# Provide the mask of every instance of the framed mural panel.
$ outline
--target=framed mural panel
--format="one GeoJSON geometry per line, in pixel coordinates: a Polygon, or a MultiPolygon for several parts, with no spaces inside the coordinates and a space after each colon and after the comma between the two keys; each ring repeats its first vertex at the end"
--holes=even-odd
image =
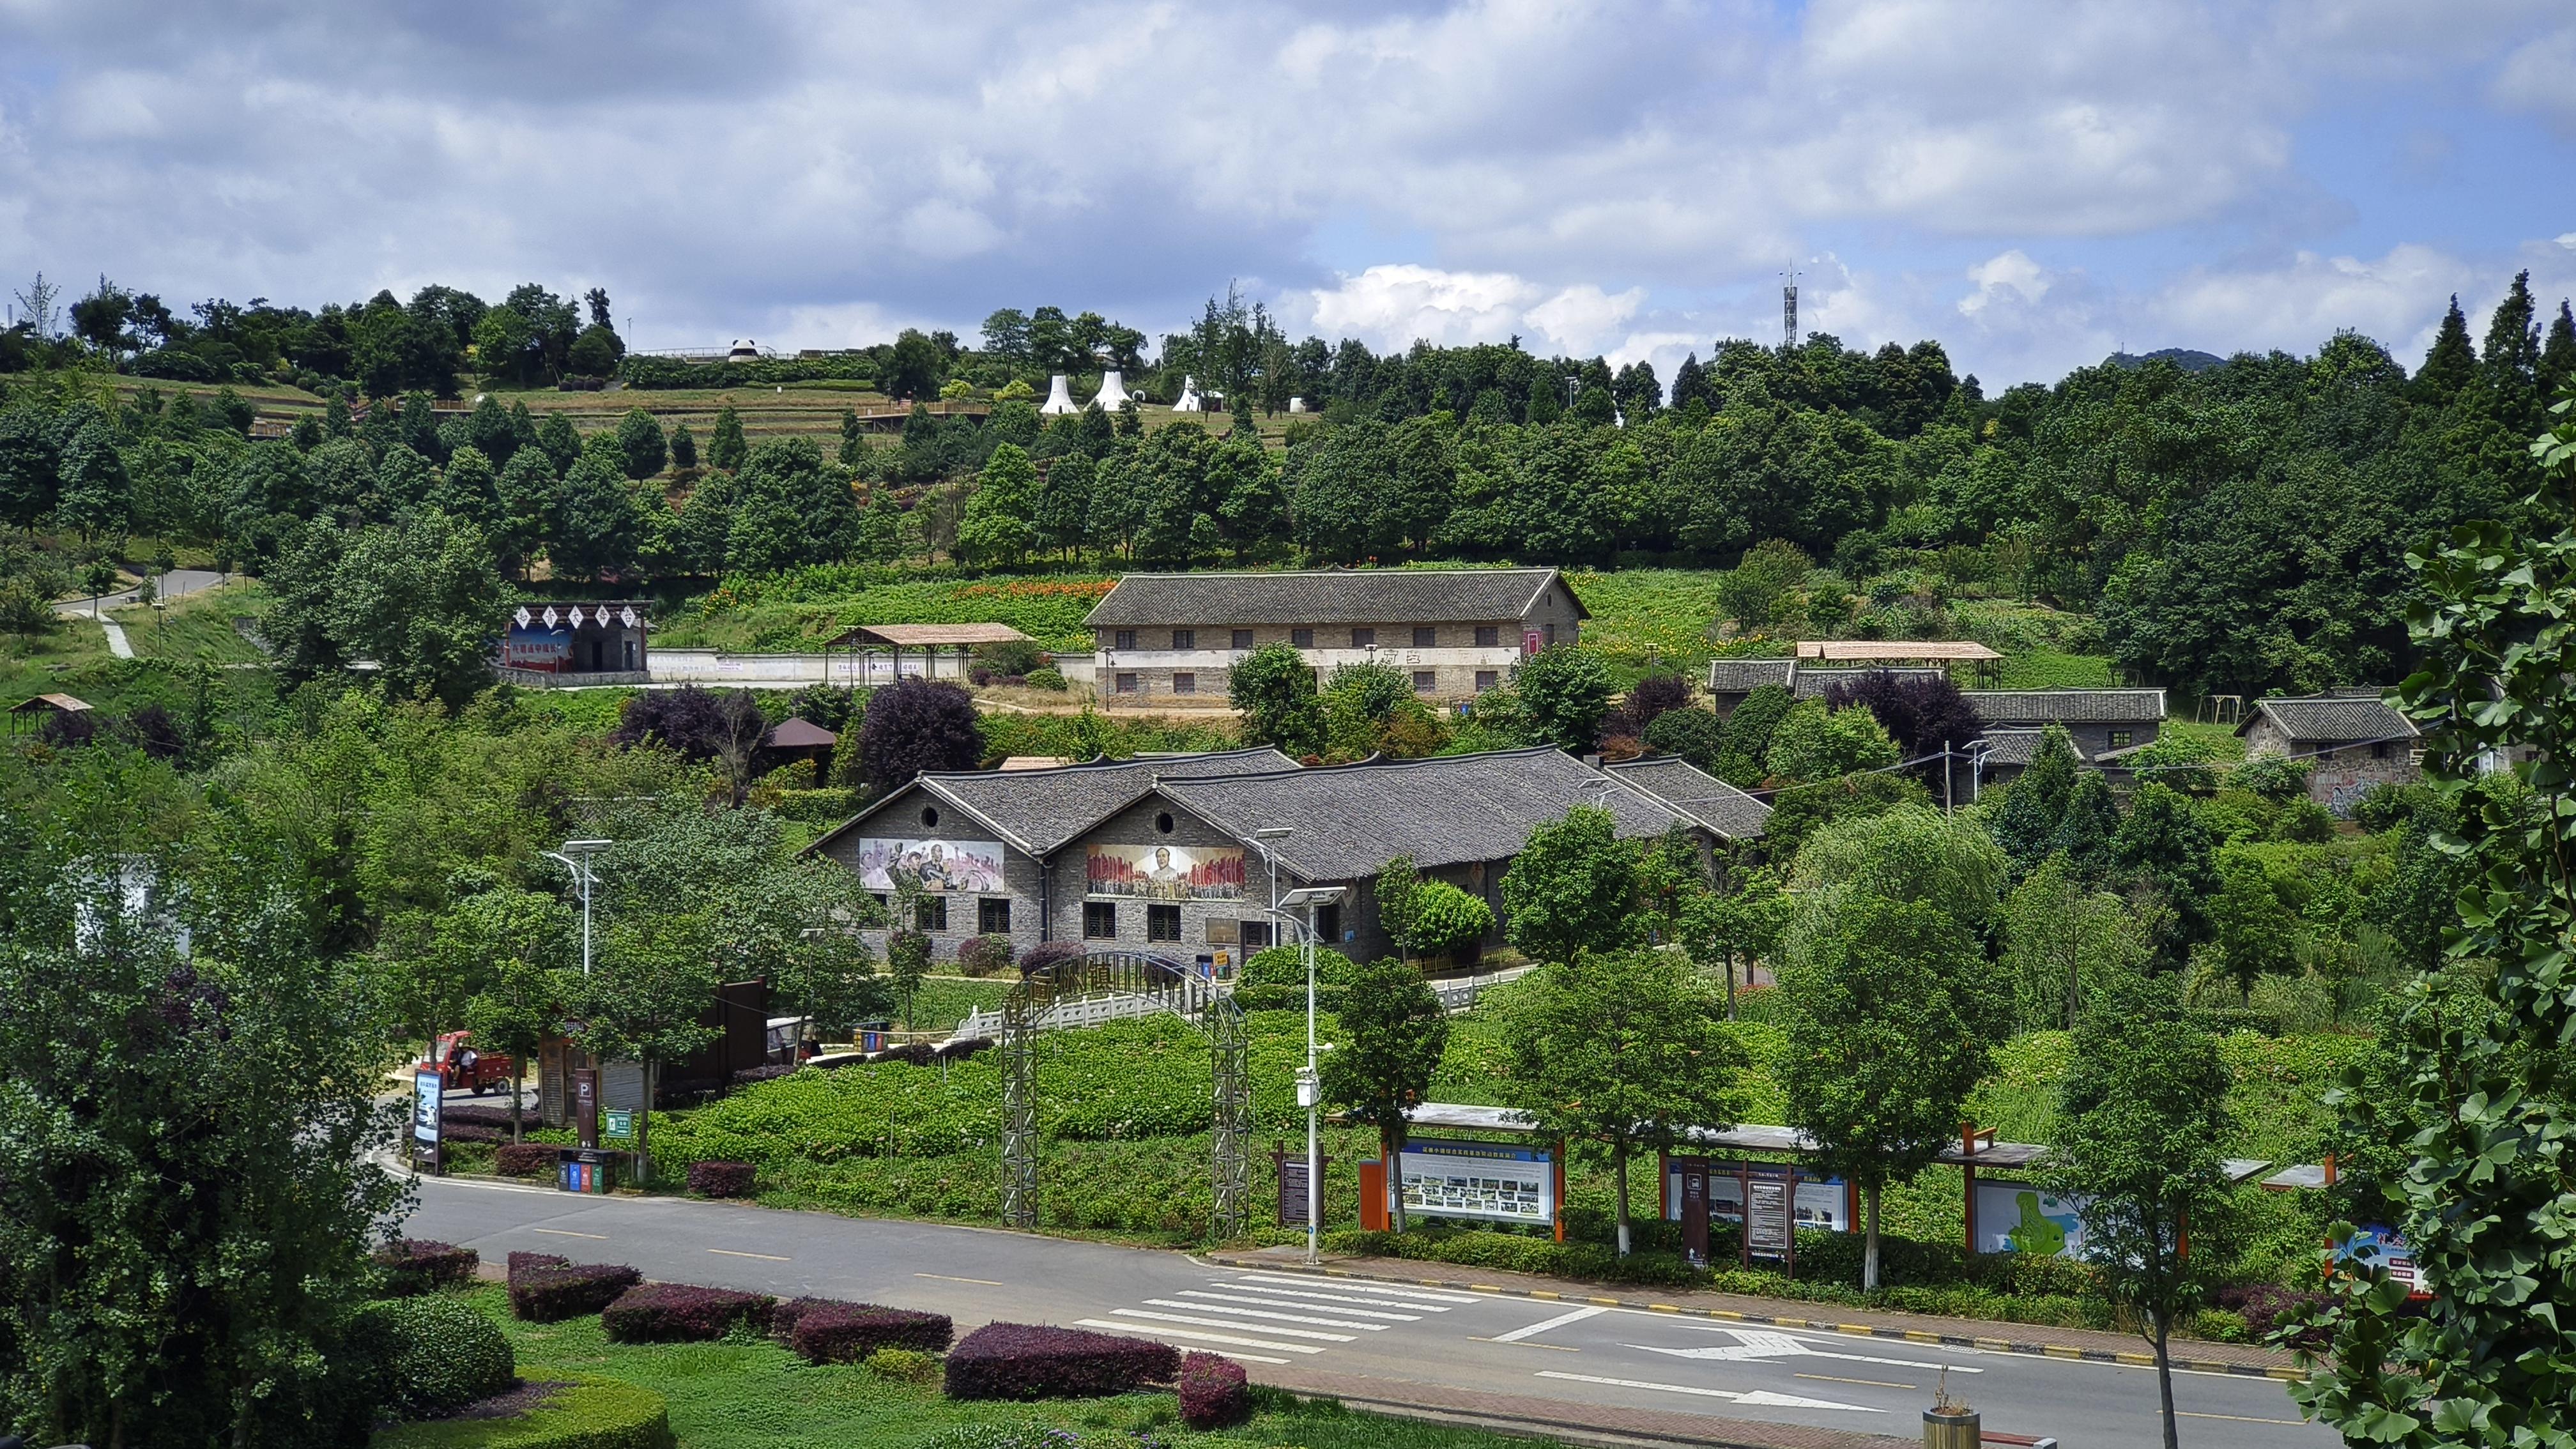
{"type": "Polygon", "coordinates": [[[567,672],[572,667],[572,632],[569,624],[561,625],[532,621],[525,624],[513,621],[507,628],[502,639],[501,663],[506,667],[549,673],[567,672]]]}
{"type": "Polygon", "coordinates": [[[1245,854],[1241,848],[1167,845],[1093,845],[1087,847],[1086,893],[1091,896],[1166,901],[1236,901],[1244,898],[1245,854]]]}
{"type": "Polygon", "coordinates": [[[925,891],[998,894],[1005,890],[1003,846],[999,842],[861,838],[856,865],[865,889],[882,892],[893,891],[899,878],[914,881],[925,891]]]}
{"type": "Polygon", "coordinates": [[[1542,1224],[1554,1222],[1556,1206],[1552,1157],[1549,1151],[1487,1143],[1418,1139],[1407,1141],[1400,1155],[1400,1191],[1408,1214],[1542,1224]]]}
{"type": "Polygon", "coordinates": [[[2035,1184],[1982,1177],[1975,1181],[1973,1206],[1975,1250],[1981,1253],[2015,1252],[2082,1259],[2086,1253],[2086,1237],[2082,1218],[2083,1200],[2062,1197],[2035,1184]]]}

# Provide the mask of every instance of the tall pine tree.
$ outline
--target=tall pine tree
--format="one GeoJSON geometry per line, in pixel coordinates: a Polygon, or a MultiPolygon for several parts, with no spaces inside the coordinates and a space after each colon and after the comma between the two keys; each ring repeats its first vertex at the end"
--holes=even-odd
{"type": "Polygon", "coordinates": [[[2539,357],[2537,371],[2539,396],[2544,403],[2555,399],[2561,389],[2576,377],[2576,313],[2571,313],[2569,301],[2562,299],[2561,307],[2549,326],[2539,357]]]}
{"type": "Polygon", "coordinates": [[[2492,315],[2481,359],[2480,377],[2492,399],[2498,420],[2519,434],[2534,431],[2539,425],[2537,378],[2542,343],[2527,270],[2516,275],[2505,298],[2492,315]]]}
{"type": "Polygon", "coordinates": [[[2457,297],[2454,293],[2435,341],[2414,381],[2417,401],[2437,408],[2453,400],[2475,375],[2476,359],[2457,297]]]}

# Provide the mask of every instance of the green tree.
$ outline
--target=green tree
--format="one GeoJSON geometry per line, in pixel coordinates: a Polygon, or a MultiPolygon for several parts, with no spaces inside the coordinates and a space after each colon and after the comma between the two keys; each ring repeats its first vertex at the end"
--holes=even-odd
{"type": "Polygon", "coordinates": [[[1757,867],[1729,883],[1730,889],[1700,893],[1687,903],[1676,933],[1687,954],[1703,972],[1713,967],[1724,974],[1726,1014],[1730,1020],[1737,1018],[1738,962],[1745,963],[1748,980],[1750,964],[1771,957],[1789,923],[1793,904],[1775,870],[1757,867]]]}
{"type": "Polygon", "coordinates": [[[465,898],[440,915],[439,930],[445,948],[432,955],[466,969],[455,974],[482,981],[465,1004],[463,1020],[480,1051],[507,1053],[516,1063],[510,1082],[513,1141],[522,1138],[522,1081],[545,1041],[561,1031],[568,986],[565,973],[578,962],[573,914],[560,900],[534,892],[498,889],[465,898]]]}
{"type": "Polygon", "coordinates": [[[1411,936],[1415,923],[1415,899],[1423,884],[1410,854],[1398,854],[1381,868],[1373,884],[1373,892],[1381,929],[1399,948],[1399,963],[1408,965],[1411,936]]]}
{"type": "Polygon", "coordinates": [[[1514,672],[1514,686],[1522,702],[1526,724],[1537,739],[1573,753],[1591,750],[1598,741],[1601,722],[1616,690],[1608,668],[1599,656],[1572,645],[1555,645],[1527,658],[1514,672]]]}
{"type": "Polygon", "coordinates": [[[639,405],[629,410],[621,420],[614,436],[624,459],[624,472],[628,478],[640,481],[658,476],[669,462],[667,441],[660,425],[648,410],[639,405]]]}
{"type": "Polygon", "coordinates": [[[1779,685],[1763,685],[1750,692],[1724,721],[1724,733],[1714,773],[1721,779],[1744,790],[1759,787],[1768,776],[1767,758],[1775,731],[1796,702],[1789,688],[1779,685]]]}
{"type": "Polygon", "coordinates": [[[1036,523],[1040,502],[1040,482],[1035,468],[1024,449],[1006,442],[995,449],[982,471],[975,491],[968,499],[958,538],[959,551],[974,562],[1017,565],[1038,542],[1036,523]]]}
{"type": "Polygon", "coordinates": [[[2063,858],[2053,857],[2011,892],[2003,905],[2004,967],[2014,986],[2016,1023],[2023,1031],[2051,1030],[2071,1027],[2091,1001],[2144,966],[2146,947],[2137,923],[2117,895],[2085,889],[2063,858]]]}
{"type": "Polygon", "coordinates": [[[1931,904],[1971,933],[1981,933],[1994,913],[2007,873],[2006,861],[1989,836],[1970,819],[1946,815],[1925,805],[1905,804],[1880,813],[1830,822],[1811,833],[1798,851],[1793,886],[1802,894],[1843,886],[1893,901],[1921,901],[1931,904]]]}
{"type": "Polygon", "coordinates": [[[1532,1114],[1541,1133],[1563,1137],[1577,1151],[1605,1144],[1615,1175],[1617,1249],[1622,1257],[1631,1249],[1627,1166],[1637,1152],[1679,1145],[1688,1129],[1730,1127],[1742,1112],[1742,1049],[1718,1022],[1714,1004],[1677,955],[1650,951],[1583,952],[1525,977],[1511,998],[1504,1024],[1514,1103],[1532,1114]]]}
{"type": "Polygon", "coordinates": [[[2166,1449],[2178,1447],[2169,1346],[2174,1322],[2196,1309],[2213,1285],[2222,1256],[2208,1246],[2232,1192],[2220,1154],[2238,1127],[2227,1104],[2232,1079],[2214,1039],[2189,1020],[2171,978],[2130,977],[2115,983],[2076,1021],[2072,1053],[2051,1135],[2051,1184],[2060,1195],[2082,1202],[2086,1256],[2108,1297],[2139,1314],[2155,1351],[2166,1449]],[[2201,1252],[2186,1250],[2195,1221],[2204,1232],[2201,1252]]]}
{"type": "Polygon", "coordinates": [[[1821,782],[1896,765],[1902,757],[1897,745],[1866,707],[1856,705],[1833,711],[1820,700],[1799,701],[1784,715],[1772,733],[1765,764],[1771,776],[1803,782],[1821,782]]]}
{"type": "Polygon", "coordinates": [[[634,568],[643,542],[644,515],[621,468],[595,455],[587,454],[575,462],[554,490],[546,540],[546,554],[559,575],[593,579],[622,574],[634,568]]]}
{"type": "Polygon", "coordinates": [[[505,621],[500,577],[488,545],[479,529],[430,509],[392,527],[366,529],[351,542],[333,574],[332,591],[324,606],[323,625],[342,657],[373,659],[381,668],[381,680],[397,698],[425,693],[459,707],[492,680],[492,655],[505,621]]]}
{"type": "Polygon", "coordinates": [[[2264,975],[2288,973],[2296,968],[2298,943],[2302,934],[2296,914],[2278,897],[2264,862],[2242,847],[2231,845],[2216,854],[2219,889],[2209,900],[2206,908],[2215,942],[2224,957],[2226,968],[2248,1000],[2255,981],[2264,975]]]}
{"type": "Polygon", "coordinates": [[[1413,894],[1406,938],[1410,949],[1428,956],[1457,956],[1474,950],[1495,925],[1492,910],[1481,897],[1447,882],[1434,879],[1420,883],[1413,894]]]}
{"type": "Polygon", "coordinates": [[[2158,969],[2179,969],[2188,959],[2190,947],[2209,938],[2208,904],[2219,888],[2214,842],[2186,796],[2151,781],[2140,786],[2112,847],[2113,864],[2152,891],[2166,919],[2151,934],[2158,969]]]}
{"type": "Polygon", "coordinates": [[[1542,962],[1570,963],[1579,952],[1614,953],[1637,942],[1643,933],[1639,907],[1638,850],[1617,838],[1615,818],[1607,808],[1577,805],[1560,821],[1538,825],[1500,883],[1508,940],[1531,957],[1542,962]]]}
{"type": "Polygon", "coordinates": [[[1962,1105],[1986,1070],[2001,1005],[1985,980],[1985,956],[1956,921],[1926,901],[1893,901],[1846,887],[1809,897],[1780,967],[1780,984],[1790,1015],[1788,1040],[1775,1068],[1793,1125],[1816,1141],[1815,1165],[1859,1187],[1865,1220],[1863,1291],[1880,1288],[1879,1202],[1888,1182],[1909,1180],[1956,1138],[1962,1105]]]}
{"type": "Polygon", "coordinates": [[[1325,717],[1316,687],[1314,671],[1297,649],[1281,641],[1255,649],[1233,665],[1229,674],[1229,703],[1243,718],[1246,743],[1268,744],[1292,756],[1320,754],[1324,744],[1325,717]]]}
{"type": "Polygon", "coordinates": [[[845,408],[841,416],[839,427],[838,461],[845,466],[856,468],[861,462],[866,452],[865,434],[855,408],[845,408]]]}
{"type": "MultiPolygon", "coordinates": [[[[1326,1102],[1378,1127],[1383,1161],[1391,1174],[1398,1172],[1407,1133],[1406,1112],[1425,1101],[1449,1039],[1449,1018],[1432,988],[1414,968],[1400,961],[1383,959],[1352,968],[1336,1016],[1344,1037],[1323,1061],[1322,1086],[1326,1102]]],[[[1406,1223],[1400,1191],[1394,1207],[1396,1231],[1405,1231],[1406,1223]]]]}
{"type": "Polygon", "coordinates": [[[709,466],[728,471],[740,469],[748,454],[740,416],[729,400],[720,407],[713,429],[707,455],[709,466]]]}
{"type": "Polygon", "coordinates": [[[2071,735],[2062,725],[2045,725],[2029,766],[2004,789],[2002,802],[1993,815],[1993,834],[2013,863],[2016,880],[2033,872],[2055,851],[2059,832],[2065,822],[2079,771],[2071,735]]]}
{"type": "Polygon", "coordinates": [[[685,1058],[706,1046],[718,1033],[700,1023],[722,979],[715,963],[716,937],[711,920],[701,913],[645,911],[623,913],[607,927],[590,976],[572,978],[579,1027],[575,1035],[585,1049],[603,1060],[636,1060],[641,1066],[645,1109],[637,1114],[636,1154],[642,1179],[650,1182],[649,1123],[661,1065],[685,1058]]]}
{"type": "Polygon", "coordinates": [[[699,464],[698,452],[694,435],[686,422],[681,422],[674,425],[669,434],[669,450],[671,465],[678,470],[685,471],[697,468],[699,464]]]}
{"type": "Polygon", "coordinates": [[[906,328],[901,331],[880,365],[879,387],[888,397],[900,400],[935,399],[945,375],[947,360],[937,343],[918,329],[906,328]]]}

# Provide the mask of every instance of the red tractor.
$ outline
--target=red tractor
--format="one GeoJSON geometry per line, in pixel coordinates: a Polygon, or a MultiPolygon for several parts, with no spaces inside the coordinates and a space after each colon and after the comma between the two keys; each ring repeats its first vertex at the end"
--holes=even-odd
{"type": "Polygon", "coordinates": [[[503,1053],[479,1051],[471,1045],[469,1031],[443,1033],[437,1040],[435,1055],[430,1063],[439,1069],[444,1090],[448,1092],[469,1091],[477,1096],[496,1088],[506,1088],[518,1073],[517,1062],[503,1053]]]}

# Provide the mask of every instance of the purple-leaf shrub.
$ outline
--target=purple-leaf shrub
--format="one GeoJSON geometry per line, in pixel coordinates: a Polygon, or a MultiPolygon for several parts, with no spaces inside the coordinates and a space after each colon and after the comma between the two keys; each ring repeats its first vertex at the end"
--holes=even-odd
{"type": "Polygon", "coordinates": [[[373,1257],[385,1271],[386,1289],[389,1296],[408,1296],[470,1281],[480,1260],[477,1251],[442,1242],[394,1238],[378,1248],[373,1257]]]}
{"type": "Polygon", "coordinates": [[[752,1191],[755,1174],[753,1165],[739,1162],[704,1161],[691,1164],[687,1171],[687,1188],[692,1193],[711,1198],[736,1198],[746,1196],[752,1191]]]}
{"type": "Polygon", "coordinates": [[[560,1150],[556,1145],[539,1143],[504,1143],[496,1151],[496,1170],[501,1175],[519,1177],[544,1176],[558,1164],[560,1150]]]}
{"type": "Polygon", "coordinates": [[[1181,1420],[1192,1429],[1207,1431],[1239,1424],[1250,1416],[1252,1405],[1246,1372],[1240,1364],[1214,1353],[1190,1352],[1181,1362],[1177,1383],[1181,1420]]]}
{"type": "Polygon", "coordinates": [[[598,1312],[641,1281],[641,1273],[632,1267],[607,1265],[577,1265],[555,1255],[513,1251],[508,1264],[508,1292],[513,1314],[526,1322],[553,1322],[598,1312]]]}
{"type": "Polygon", "coordinates": [[[953,1337],[953,1323],[944,1315],[870,1305],[799,1299],[806,1307],[794,1312],[792,1327],[783,1336],[793,1350],[813,1364],[860,1362],[879,1349],[896,1348],[936,1354],[947,1349],[953,1337]]]}
{"type": "Polygon", "coordinates": [[[633,1343],[708,1341],[724,1337],[737,1323],[764,1329],[774,1300],[764,1295],[691,1285],[654,1283],[629,1288],[600,1312],[605,1336],[612,1342],[633,1343]]]}
{"type": "Polygon", "coordinates": [[[1113,1395],[1171,1381],[1179,1367],[1179,1350],[1165,1344],[1080,1330],[992,1322],[958,1343],[946,1362],[944,1393],[957,1399],[1033,1399],[1045,1397],[1095,1397],[1113,1395]]]}

